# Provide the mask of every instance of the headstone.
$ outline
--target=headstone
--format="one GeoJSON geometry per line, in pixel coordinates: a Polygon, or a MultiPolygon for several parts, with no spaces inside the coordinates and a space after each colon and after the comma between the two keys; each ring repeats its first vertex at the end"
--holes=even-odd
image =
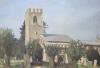
{"type": "Polygon", "coordinates": [[[80,61],[79,59],[78,64],[81,65],[81,60],[80,61]]]}
{"type": "Polygon", "coordinates": [[[53,61],[58,62],[58,56],[55,56],[55,60],[53,61]]]}
{"type": "Polygon", "coordinates": [[[32,55],[30,58],[30,62],[34,61],[32,59],[32,55]]]}
{"type": "Polygon", "coordinates": [[[88,68],[92,68],[92,61],[88,61],[88,68]]]}
{"type": "Polygon", "coordinates": [[[87,59],[85,58],[82,60],[84,61],[83,64],[85,66],[87,66],[87,59]]]}
{"type": "Polygon", "coordinates": [[[85,58],[81,57],[80,63],[83,64],[84,60],[84,59],[85,58]]]}
{"type": "Polygon", "coordinates": [[[94,60],[93,66],[96,67],[97,65],[97,60],[94,60]]]}
{"type": "Polygon", "coordinates": [[[43,61],[47,61],[46,57],[47,57],[45,49],[43,49],[43,61]]]}
{"type": "Polygon", "coordinates": [[[68,63],[68,57],[66,53],[65,56],[65,63],[68,63]]]}
{"type": "Polygon", "coordinates": [[[79,63],[84,66],[87,66],[87,58],[83,57],[81,58],[79,63]]]}

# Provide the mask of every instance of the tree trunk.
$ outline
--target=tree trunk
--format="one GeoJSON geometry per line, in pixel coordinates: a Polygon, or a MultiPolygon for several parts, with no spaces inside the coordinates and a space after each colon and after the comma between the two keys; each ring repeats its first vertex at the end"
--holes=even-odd
{"type": "Polygon", "coordinates": [[[7,60],[7,66],[10,67],[10,57],[8,57],[7,60]]]}
{"type": "Polygon", "coordinates": [[[30,68],[31,67],[30,62],[30,58],[28,54],[25,54],[24,57],[24,68],[30,68]]]}
{"type": "Polygon", "coordinates": [[[10,66],[10,57],[6,55],[4,56],[5,62],[5,68],[9,68],[10,66]]]}
{"type": "Polygon", "coordinates": [[[54,59],[50,58],[49,62],[50,60],[49,64],[49,68],[54,68],[54,59]]]}

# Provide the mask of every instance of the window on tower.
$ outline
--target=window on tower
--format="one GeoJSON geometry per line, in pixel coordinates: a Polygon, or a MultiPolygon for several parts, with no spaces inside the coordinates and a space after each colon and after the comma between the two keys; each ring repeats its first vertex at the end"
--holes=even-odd
{"type": "Polygon", "coordinates": [[[33,22],[37,23],[35,22],[37,22],[37,17],[35,15],[33,18],[33,22]]]}

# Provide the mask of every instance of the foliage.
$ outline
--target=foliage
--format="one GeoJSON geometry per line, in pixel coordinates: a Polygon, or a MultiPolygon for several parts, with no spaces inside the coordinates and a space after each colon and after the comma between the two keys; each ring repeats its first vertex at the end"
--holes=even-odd
{"type": "Polygon", "coordinates": [[[25,47],[25,20],[20,28],[20,33],[21,35],[19,39],[15,39],[15,44],[13,50],[13,56],[17,58],[15,59],[22,59],[24,57],[25,47]]]}
{"type": "Polygon", "coordinates": [[[23,57],[25,50],[25,22],[24,20],[23,24],[20,29],[20,33],[21,35],[19,41],[18,41],[20,46],[19,47],[20,51],[20,55],[22,55],[23,57]]]}
{"type": "Polygon", "coordinates": [[[33,62],[34,61],[41,62],[42,60],[42,49],[38,41],[36,40],[31,43],[29,43],[29,51],[30,49],[29,54],[32,55],[33,62]]]}
{"type": "Polygon", "coordinates": [[[60,50],[60,48],[58,48],[55,46],[47,46],[46,49],[46,51],[49,57],[53,58],[57,55],[59,54],[60,50]]]}
{"type": "Polygon", "coordinates": [[[25,41],[25,22],[24,20],[23,24],[20,29],[20,35],[21,33],[20,40],[22,40],[24,43],[25,41]]]}
{"type": "Polygon", "coordinates": [[[1,47],[0,51],[0,55],[2,55],[1,58],[4,58],[7,66],[11,65],[10,64],[10,59],[12,55],[12,50],[14,43],[15,45],[14,38],[15,40],[14,35],[10,29],[4,29],[0,28],[0,49],[1,47]]]}
{"type": "Polygon", "coordinates": [[[81,57],[86,55],[86,52],[84,47],[82,47],[83,44],[79,41],[75,42],[77,41],[71,41],[71,42],[68,48],[66,48],[66,50],[68,57],[69,61],[71,62],[75,61],[74,62],[78,61],[81,57]]]}
{"type": "Polygon", "coordinates": [[[50,66],[48,67],[53,68],[54,66],[54,60],[55,56],[59,54],[61,52],[60,48],[59,48],[55,46],[45,46],[46,52],[49,58],[50,62],[49,61],[50,65],[49,63],[50,66]]]}
{"type": "Polygon", "coordinates": [[[3,58],[4,56],[4,49],[3,45],[4,43],[4,39],[3,41],[4,35],[3,34],[4,30],[0,28],[0,58],[3,58]]]}
{"type": "MultiPolygon", "coordinates": [[[[1,49],[3,54],[4,52],[7,56],[11,56],[12,54],[12,48],[14,44],[14,39],[15,39],[13,34],[11,30],[7,29],[0,29],[0,51],[1,49]]],[[[0,52],[0,54],[1,54],[1,53],[0,52]]]]}
{"type": "Polygon", "coordinates": [[[87,51],[87,57],[89,61],[94,61],[96,59],[98,61],[97,64],[100,65],[100,56],[99,52],[92,47],[90,47],[87,51]]]}

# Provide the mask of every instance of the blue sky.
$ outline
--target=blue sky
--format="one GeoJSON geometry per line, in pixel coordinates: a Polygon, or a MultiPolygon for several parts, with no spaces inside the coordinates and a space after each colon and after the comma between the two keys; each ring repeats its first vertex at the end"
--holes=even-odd
{"type": "Polygon", "coordinates": [[[44,21],[48,24],[48,28],[46,29],[47,33],[62,34],[68,35],[75,39],[86,40],[95,40],[97,34],[100,35],[100,0],[0,0],[0,27],[7,28],[9,28],[13,30],[15,34],[16,37],[18,38],[20,36],[20,32],[19,28],[20,28],[23,22],[26,9],[29,8],[41,8],[43,9],[43,13],[44,21]]]}

